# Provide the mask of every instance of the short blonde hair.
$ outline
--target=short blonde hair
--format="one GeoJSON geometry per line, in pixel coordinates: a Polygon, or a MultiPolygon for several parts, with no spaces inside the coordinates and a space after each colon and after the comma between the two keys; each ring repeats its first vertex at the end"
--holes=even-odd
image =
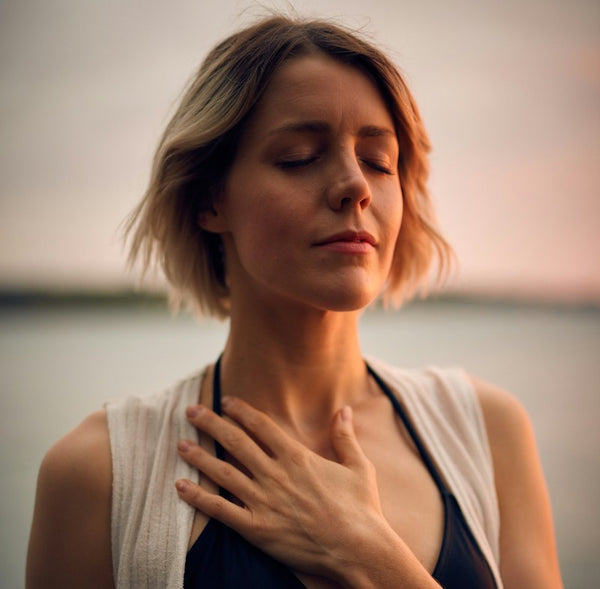
{"type": "Polygon", "coordinates": [[[437,282],[446,274],[452,254],[450,247],[438,231],[430,198],[427,190],[429,141],[416,104],[400,73],[381,51],[355,33],[327,21],[272,16],[228,37],[209,53],[185,92],[161,139],[154,157],[150,182],[143,199],[132,213],[127,226],[127,235],[132,234],[129,257],[131,263],[141,257],[144,273],[152,263],[160,265],[171,287],[170,300],[177,309],[184,302],[205,314],[225,318],[231,309],[221,237],[202,229],[198,223],[199,214],[208,210],[236,155],[236,147],[244,127],[277,68],[293,57],[319,52],[360,69],[376,83],[394,119],[400,148],[399,175],[403,195],[404,213],[390,273],[383,294],[384,302],[398,304],[414,295],[419,289],[426,290],[433,260],[437,257],[437,282]]]}

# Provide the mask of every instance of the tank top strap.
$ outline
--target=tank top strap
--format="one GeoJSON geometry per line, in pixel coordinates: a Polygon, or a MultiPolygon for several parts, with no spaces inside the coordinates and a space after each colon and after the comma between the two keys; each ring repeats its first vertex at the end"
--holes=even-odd
{"type": "MultiPolygon", "coordinates": [[[[221,391],[220,372],[222,355],[221,354],[214,365],[213,374],[213,395],[212,406],[213,412],[220,416],[222,415],[221,404],[221,391]]],[[[221,460],[225,460],[225,450],[215,439],[215,449],[216,457],[221,460]]]]}
{"type": "Polygon", "coordinates": [[[446,495],[450,493],[438,470],[430,456],[421,439],[397,397],[382,379],[372,368],[368,363],[366,363],[368,372],[390,401],[396,413],[401,419],[404,425],[415,445],[425,465],[442,495],[446,495]]]}
{"type": "MultiPolygon", "coordinates": [[[[392,392],[389,387],[371,367],[367,362],[366,364],[369,373],[390,401],[396,413],[401,419],[416,447],[423,461],[442,494],[450,493],[425,447],[397,397],[392,392]]],[[[215,364],[213,372],[213,411],[218,415],[222,415],[221,404],[221,383],[220,372],[222,356],[219,356],[215,364]]],[[[216,457],[221,460],[225,460],[225,449],[215,440],[215,449],[216,457]]],[[[224,489],[220,489],[221,495],[228,495],[224,489]]]]}

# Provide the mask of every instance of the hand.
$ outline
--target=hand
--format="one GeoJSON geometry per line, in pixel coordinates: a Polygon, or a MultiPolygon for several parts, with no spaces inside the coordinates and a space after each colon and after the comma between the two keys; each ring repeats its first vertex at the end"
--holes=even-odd
{"type": "Polygon", "coordinates": [[[311,451],[288,435],[265,414],[238,399],[223,398],[222,410],[235,424],[229,422],[202,406],[190,407],[187,418],[197,428],[219,442],[231,456],[241,464],[248,474],[228,463],[218,459],[194,442],[182,440],[178,447],[181,456],[189,463],[240,500],[243,507],[207,491],[190,481],[178,481],[176,485],[181,498],[202,512],[234,529],[253,544],[297,571],[334,578],[342,576],[344,571],[369,544],[368,538],[376,537],[383,528],[389,528],[381,512],[374,467],[362,452],[353,430],[351,408],[346,407],[334,416],[331,431],[331,442],[339,462],[328,460],[311,451]]]}

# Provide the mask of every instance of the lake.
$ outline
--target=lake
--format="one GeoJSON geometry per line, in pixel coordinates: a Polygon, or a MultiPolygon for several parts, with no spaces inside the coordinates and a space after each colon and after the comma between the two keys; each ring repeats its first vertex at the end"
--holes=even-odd
{"type": "MultiPolygon", "coordinates": [[[[439,300],[412,304],[398,312],[367,311],[361,319],[363,351],[400,366],[461,365],[474,374],[511,390],[527,407],[533,422],[553,504],[561,564],[566,587],[586,589],[597,585],[600,569],[597,553],[600,543],[598,498],[600,491],[598,419],[600,415],[600,309],[439,300]]],[[[172,317],[167,311],[151,306],[85,306],[0,309],[0,368],[2,391],[0,398],[1,451],[0,566],[0,587],[8,589],[23,587],[25,555],[33,505],[37,469],[46,449],[59,437],[74,427],[85,415],[101,407],[104,399],[158,391],[216,358],[226,338],[226,324],[205,320],[198,322],[188,316],[172,317]]]]}

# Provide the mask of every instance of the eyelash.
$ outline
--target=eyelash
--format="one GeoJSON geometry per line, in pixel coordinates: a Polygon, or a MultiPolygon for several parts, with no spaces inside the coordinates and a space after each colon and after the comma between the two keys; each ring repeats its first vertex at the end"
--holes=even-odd
{"type": "Polygon", "coordinates": [[[316,161],[317,157],[311,157],[309,158],[293,160],[286,160],[278,162],[277,166],[283,169],[292,169],[297,168],[308,165],[316,161]]]}
{"type": "MultiPolygon", "coordinates": [[[[285,170],[294,169],[309,165],[318,159],[317,157],[312,157],[308,158],[295,160],[287,160],[278,162],[277,166],[285,170]]],[[[362,159],[362,162],[377,172],[387,175],[393,175],[393,171],[388,168],[371,161],[362,159]]]]}
{"type": "Polygon", "coordinates": [[[371,161],[363,160],[364,163],[370,167],[378,172],[382,173],[386,175],[393,175],[393,174],[392,170],[386,167],[371,161]]]}

